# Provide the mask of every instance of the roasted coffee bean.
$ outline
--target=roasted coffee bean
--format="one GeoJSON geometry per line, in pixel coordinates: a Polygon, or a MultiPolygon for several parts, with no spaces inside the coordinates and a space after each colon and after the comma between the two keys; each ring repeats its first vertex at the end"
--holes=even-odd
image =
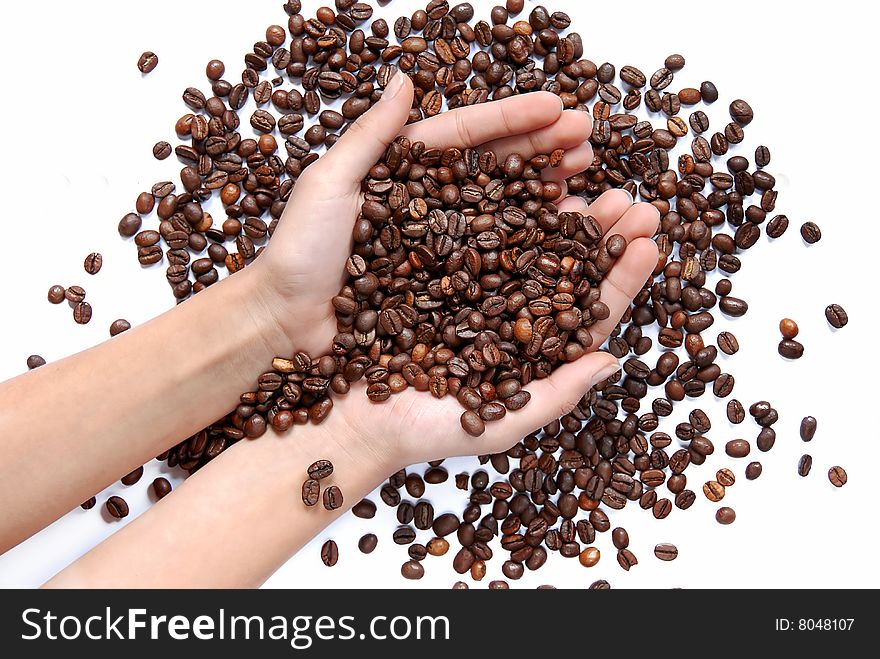
{"type": "Polygon", "coordinates": [[[745,418],[745,411],[740,401],[735,399],[733,399],[727,402],[727,417],[731,424],[739,424],[743,422],[745,418]]]}
{"type": "Polygon", "coordinates": [[[308,468],[307,471],[309,479],[319,481],[331,475],[334,469],[332,462],[325,459],[320,459],[311,464],[308,468]]]}
{"type": "Polygon", "coordinates": [[[761,476],[762,470],[762,464],[759,462],[751,462],[747,467],[745,472],[747,480],[754,480],[761,476]]]}
{"type": "Polygon", "coordinates": [[[815,435],[817,427],[817,421],[815,417],[811,416],[806,416],[801,421],[799,430],[801,441],[807,442],[811,441],[815,435]]]}
{"type": "Polygon", "coordinates": [[[130,329],[131,327],[130,323],[126,320],[122,319],[117,319],[110,325],[109,332],[111,337],[116,336],[130,329]]]}
{"type": "Polygon", "coordinates": [[[147,74],[153,71],[156,67],[158,63],[158,56],[151,51],[145,51],[140,56],[137,63],[137,67],[142,74],[147,74]]]}
{"type": "Polygon", "coordinates": [[[424,568],[420,562],[415,560],[410,560],[403,564],[401,568],[401,574],[405,579],[412,580],[416,580],[421,579],[424,575],[424,568]]]}
{"type": "Polygon", "coordinates": [[[730,105],[729,110],[731,118],[739,124],[744,126],[750,124],[754,116],[752,109],[748,103],[741,99],[736,99],[730,105]]]}
{"type": "Polygon", "coordinates": [[[657,558],[663,561],[674,561],[678,556],[678,549],[674,544],[668,543],[662,543],[655,545],[654,553],[657,558]]]}
{"type": "Polygon", "coordinates": [[[100,270],[103,264],[103,256],[99,253],[92,253],[88,255],[84,261],[84,268],[87,273],[91,275],[97,274],[100,270]]]}
{"type": "Polygon", "coordinates": [[[39,355],[32,355],[27,358],[27,369],[32,370],[38,368],[45,365],[46,363],[45,359],[39,355]]]}
{"type": "Polygon", "coordinates": [[[320,553],[321,559],[324,565],[328,567],[334,567],[338,561],[339,556],[337,543],[334,540],[330,539],[323,543],[320,553]]]}
{"type": "Polygon", "coordinates": [[[48,301],[53,304],[59,304],[65,300],[65,288],[59,285],[54,285],[49,288],[47,296],[48,301]]]}
{"type": "Polygon", "coordinates": [[[129,512],[129,507],[126,501],[122,498],[118,496],[111,496],[107,501],[105,505],[107,511],[110,516],[115,519],[121,519],[128,516],[129,512]]]}
{"type": "Polygon", "coordinates": [[[716,520],[719,524],[726,525],[732,524],[736,518],[736,513],[732,508],[724,506],[718,509],[715,515],[716,520]]]}
{"type": "Polygon", "coordinates": [[[92,306],[87,302],[83,301],[76,304],[73,310],[73,316],[75,323],[84,325],[90,322],[92,315],[92,306]]]}
{"type": "Polygon", "coordinates": [[[79,505],[84,510],[88,510],[93,509],[97,502],[97,500],[94,496],[79,505]]]}
{"type": "Polygon", "coordinates": [[[716,479],[721,485],[725,487],[729,487],[735,484],[735,475],[730,469],[726,468],[721,468],[716,473],[716,479]]]}
{"type": "Polygon", "coordinates": [[[767,235],[771,238],[775,239],[780,237],[784,234],[788,227],[789,222],[787,216],[783,215],[777,215],[768,222],[767,229],[767,235]]]}
{"type": "Polygon", "coordinates": [[[369,554],[373,552],[377,546],[378,542],[378,538],[375,534],[369,533],[361,537],[358,542],[358,547],[361,552],[365,554],[369,554]]]}
{"type": "Polygon", "coordinates": [[[152,491],[157,500],[161,499],[168,495],[172,491],[172,487],[169,481],[163,477],[157,477],[152,483],[152,491]]]}
{"type": "Polygon", "coordinates": [[[355,516],[364,519],[372,519],[376,513],[376,505],[371,501],[367,499],[363,499],[352,507],[352,511],[355,516]]]}
{"type": "Polygon", "coordinates": [[[703,486],[703,493],[709,501],[716,502],[724,498],[725,492],[725,487],[716,481],[708,481],[703,486]]]}
{"type": "Polygon", "coordinates": [[[829,324],[834,328],[839,329],[845,326],[848,322],[848,315],[841,305],[837,304],[831,304],[825,308],[825,316],[829,324]]]}
{"type": "Polygon", "coordinates": [[[808,244],[815,244],[821,239],[822,235],[819,227],[815,222],[808,221],[801,226],[800,231],[803,240],[808,244]]]}
{"type": "Polygon", "coordinates": [[[725,451],[729,457],[738,458],[746,457],[750,452],[750,445],[748,441],[743,439],[735,439],[727,442],[725,446],[725,451]]]}
{"type": "Polygon", "coordinates": [[[803,454],[799,460],[798,465],[798,474],[802,477],[806,477],[810,472],[812,465],[812,457],[808,454],[803,454]]]}
{"type": "Polygon", "coordinates": [[[787,318],[783,318],[780,322],[779,326],[780,332],[784,339],[793,339],[798,335],[799,331],[797,323],[791,319],[787,318]]]}
{"type": "Polygon", "coordinates": [[[133,485],[139,481],[143,474],[143,466],[140,466],[128,474],[122,477],[121,481],[123,485],[129,486],[133,485]]]}
{"type": "Polygon", "coordinates": [[[840,488],[847,483],[848,477],[846,472],[841,466],[834,466],[829,469],[828,474],[829,481],[836,487],[840,488]]]}
{"type": "Polygon", "coordinates": [[[804,346],[796,340],[783,339],[778,346],[778,351],[780,355],[788,359],[798,359],[804,354],[804,346]]]}
{"type": "Polygon", "coordinates": [[[320,485],[317,480],[308,479],[302,483],[302,500],[305,505],[310,507],[316,505],[320,497],[320,485]]]}

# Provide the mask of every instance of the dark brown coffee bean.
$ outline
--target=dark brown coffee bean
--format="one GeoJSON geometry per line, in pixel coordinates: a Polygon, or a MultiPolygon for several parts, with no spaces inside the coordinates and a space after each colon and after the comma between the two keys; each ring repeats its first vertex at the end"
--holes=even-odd
{"type": "Polygon", "coordinates": [[[107,501],[105,505],[107,511],[112,518],[117,519],[121,519],[129,515],[129,508],[127,502],[122,498],[118,496],[111,496],[107,501]]]}
{"type": "Polygon", "coordinates": [[[748,103],[741,99],[736,99],[730,105],[729,110],[731,118],[739,124],[743,126],[748,125],[752,121],[754,117],[752,109],[748,103]]]}
{"type": "Polygon", "coordinates": [[[807,244],[815,244],[820,240],[822,236],[820,228],[816,223],[810,221],[803,224],[800,229],[800,232],[803,239],[807,244]]]}
{"type": "Polygon", "coordinates": [[[798,465],[798,474],[802,477],[808,476],[811,470],[812,464],[812,457],[808,454],[803,454],[799,460],[798,465]]]}
{"type": "Polygon", "coordinates": [[[804,354],[804,346],[796,340],[783,339],[778,346],[778,351],[780,355],[788,359],[798,359],[804,354]]]}
{"type": "Polygon", "coordinates": [[[323,493],[323,504],[325,509],[330,510],[335,510],[343,506],[343,497],[342,492],[339,487],[334,485],[325,489],[323,493]]]}
{"type": "Polygon", "coordinates": [[[848,314],[840,304],[831,304],[825,308],[825,316],[829,324],[838,330],[848,324],[848,314]]]}
{"type": "Polygon", "coordinates": [[[152,492],[158,501],[168,495],[172,491],[172,487],[169,481],[163,477],[157,477],[152,483],[152,492]]]}
{"type": "Polygon", "coordinates": [[[311,464],[308,468],[307,471],[309,479],[319,481],[331,475],[334,469],[332,462],[325,459],[320,459],[311,464]]]}
{"type": "Polygon", "coordinates": [[[747,480],[754,480],[761,476],[762,470],[762,466],[760,462],[751,462],[747,467],[745,472],[747,480]]]}
{"type": "Polygon", "coordinates": [[[100,270],[103,264],[103,256],[99,253],[91,253],[84,259],[84,268],[87,273],[91,275],[97,274],[100,270]]]}
{"type": "Polygon", "coordinates": [[[79,505],[84,510],[88,510],[93,509],[97,502],[97,500],[94,496],[79,505]]]}
{"type": "Polygon", "coordinates": [[[732,524],[736,518],[736,513],[732,508],[724,506],[718,509],[715,515],[716,520],[719,524],[726,525],[732,524]]]}
{"type": "Polygon", "coordinates": [[[27,366],[29,370],[35,369],[45,365],[46,363],[45,359],[39,355],[30,355],[27,360],[27,366]]]}
{"type": "Polygon", "coordinates": [[[47,296],[48,301],[53,304],[59,304],[65,300],[65,290],[63,286],[57,285],[52,285],[49,290],[47,296]]]}
{"type": "Polygon", "coordinates": [[[140,466],[128,474],[122,477],[121,481],[123,485],[129,486],[133,485],[139,481],[143,474],[143,466],[140,466]]]}
{"type": "Polygon", "coordinates": [[[334,540],[330,539],[323,543],[320,553],[321,559],[324,565],[328,567],[334,567],[338,561],[338,548],[337,544],[334,540]]]}
{"type": "Polygon", "coordinates": [[[807,442],[811,441],[815,435],[817,427],[817,421],[815,417],[811,416],[806,416],[801,420],[799,432],[802,441],[807,442]]]}
{"type": "Polygon", "coordinates": [[[305,505],[310,507],[317,504],[320,496],[320,485],[317,480],[308,479],[302,483],[302,500],[305,505]]]}
{"type": "Polygon", "coordinates": [[[670,543],[662,543],[655,545],[654,553],[657,558],[663,561],[674,561],[678,556],[678,550],[676,546],[670,543]]]}
{"type": "Polygon", "coordinates": [[[78,324],[88,324],[92,316],[92,306],[87,302],[83,301],[76,304],[73,310],[73,315],[74,321],[78,324]]]}

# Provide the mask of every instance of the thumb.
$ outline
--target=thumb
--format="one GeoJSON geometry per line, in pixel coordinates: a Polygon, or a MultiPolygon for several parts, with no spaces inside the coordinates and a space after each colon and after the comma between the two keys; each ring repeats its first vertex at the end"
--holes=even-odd
{"type": "Polygon", "coordinates": [[[555,370],[551,376],[531,382],[527,388],[531,395],[530,402],[521,410],[509,413],[500,423],[487,424],[486,432],[484,436],[487,447],[479,450],[486,452],[507,450],[513,443],[574,409],[580,400],[593,386],[609,377],[620,369],[619,362],[608,352],[596,352],[584,356],[577,360],[563,365],[555,370]]]}
{"type": "Polygon", "coordinates": [[[352,124],[337,142],[315,165],[320,165],[322,175],[333,181],[359,188],[361,181],[375,163],[381,159],[388,147],[407,123],[413,99],[413,86],[407,74],[398,71],[386,86],[381,99],[372,107],[352,124]]]}

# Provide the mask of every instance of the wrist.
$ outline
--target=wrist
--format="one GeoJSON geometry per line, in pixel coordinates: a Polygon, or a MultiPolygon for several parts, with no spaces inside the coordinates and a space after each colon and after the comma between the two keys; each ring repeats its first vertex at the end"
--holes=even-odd
{"type": "Polygon", "coordinates": [[[253,334],[260,346],[264,362],[260,368],[267,369],[272,359],[277,356],[292,354],[293,348],[292,341],[283,328],[277,313],[279,305],[265,269],[255,263],[244,270],[229,278],[230,282],[235,282],[239,307],[243,318],[250,326],[251,330],[247,334],[253,334]]]}

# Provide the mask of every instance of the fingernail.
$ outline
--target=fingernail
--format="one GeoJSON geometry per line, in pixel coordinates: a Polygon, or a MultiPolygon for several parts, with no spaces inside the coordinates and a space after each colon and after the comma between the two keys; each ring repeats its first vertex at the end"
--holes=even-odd
{"type": "Polygon", "coordinates": [[[399,72],[396,68],[393,76],[384,89],[381,101],[390,101],[396,97],[404,87],[404,75],[399,72]]]}
{"type": "Polygon", "coordinates": [[[619,363],[615,362],[608,365],[595,374],[591,383],[591,387],[608,378],[621,369],[619,363]]]}

